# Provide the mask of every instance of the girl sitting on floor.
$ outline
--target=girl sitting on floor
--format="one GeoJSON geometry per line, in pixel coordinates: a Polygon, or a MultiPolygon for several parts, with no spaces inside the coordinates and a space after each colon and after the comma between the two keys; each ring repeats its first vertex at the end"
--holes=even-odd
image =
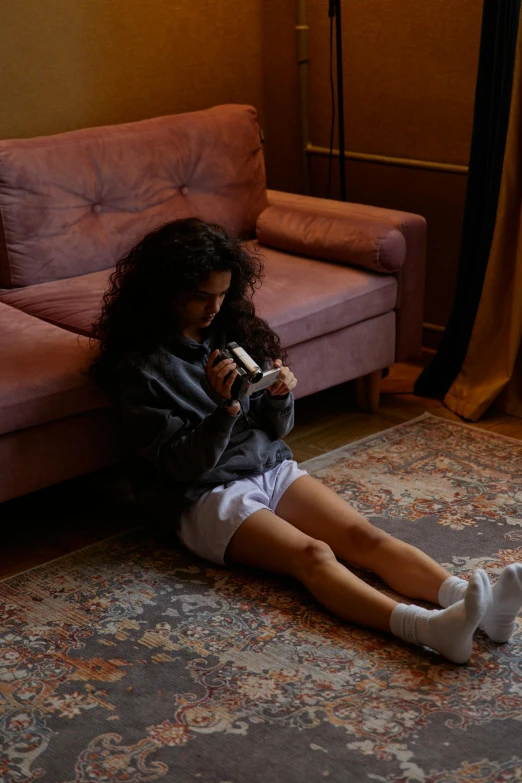
{"type": "Polygon", "coordinates": [[[421,551],[372,525],[336,493],[298,467],[284,439],[294,422],[293,390],[297,382],[275,332],[255,313],[252,296],[261,279],[261,261],[221,227],[192,217],[172,222],[146,235],[116,266],[95,333],[101,350],[90,371],[120,410],[124,431],[135,458],[133,484],[139,503],[165,526],[175,528],[182,543],[201,557],[218,564],[239,564],[290,575],[302,582],[321,604],[341,618],[435,650],[456,664],[469,660],[474,632],[479,625],[494,641],[505,642],[511,637],[522,601],[522,564],[508,565],[492,588],[484,570],[474,570],[468,582],[455,577],[421,551]],[[280,377],[272,387],[234,401],[230,391],[239,370],[231,358],[215,361],[230,340],[242,347],[264,369],[279,365],[280,377]],[[355,576],[344,563],[373,571],[398,594],[447,607],[433,610],[395,601],[355,576]]]}

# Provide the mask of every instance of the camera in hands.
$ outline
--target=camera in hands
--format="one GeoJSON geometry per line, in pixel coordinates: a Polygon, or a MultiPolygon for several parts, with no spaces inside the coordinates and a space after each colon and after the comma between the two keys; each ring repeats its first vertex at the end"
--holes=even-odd
{"type": "MultiPolygon", "coordinates": [[[[232,399],[238,400],[245,396],[249,396],[272,385],[278,380],[280,373],[280,368],[276,368],[263,372],[257,363],[250,357],[248,353],[235,342],[229,342],[226,347],[218,355],[214,362],[214,366],[225,359],[232,359],[236,364],[237,376],[231,388],[231,393],[232,399]]],[[[224,380],[231,376],[229,372],[224,380]]]]}

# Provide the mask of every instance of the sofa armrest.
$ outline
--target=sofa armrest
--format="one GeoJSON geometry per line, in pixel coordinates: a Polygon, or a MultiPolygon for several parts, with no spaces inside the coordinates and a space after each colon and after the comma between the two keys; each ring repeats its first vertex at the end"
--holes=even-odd
{"type": "Polygon", "coordinates": [[[299,255],[364,268],[374,272],[386,274],[397,272],[403,264],[406,256],[406,242],[402,233],[385,221],[365,218],[323,209],[312,209],[302,206],[270,205],[258,215],[256,226],[257,241],[263,245],[299,255]]]}
{"type": "MultiPolygon", "coordinates": [[[[335,225],[333,246],[334,254],[330,251],[328,260],[363,266],[374,271],[393,273],[398,278],[399,290],[396,308],[397,324],[396,347],[396,361],[402,361],[419,355],[421,350],[424,303],[425,262],[426,248],[426,221],[421,215],[371,206],[267,190],[269,208],[278,207],[282,214],[295,216],[287,225],[314,225],[313,215],[321,218],[314,226],[335,225]],[[346,247],[346,260],[333,257],[341,252],[340,225],[346,225],[346,235],[358,237],[359,247],[346,247]],[[300,212],[302,216],[298,221],[294,214],[300,212]]],[[[270,216],[266,209],[267,215],[261,213],[258,219],[258,239],[262,245],[276,240],[275,234],[283,235],[285,243],[294,241],[293,248],[288,246],[279,249],[302,253],[303,237],[295,240],[288,239],[287,231],[271,229],[272,239],[269,231],[264,232],[262,228],[273,225],[274,211],[270,216]]],[[[312,244],[318,248],[328,246],[328,241],[315,236],[315,232],[311,230],[312,244]]]]}

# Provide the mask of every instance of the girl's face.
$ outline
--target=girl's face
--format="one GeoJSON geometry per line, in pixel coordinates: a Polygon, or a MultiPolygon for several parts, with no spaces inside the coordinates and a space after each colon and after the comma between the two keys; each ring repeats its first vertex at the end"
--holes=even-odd
{"type": "Polygon", "coordinates": [[[211,272],[205,282],[199,286],[197,290],[191,298],[182,297],[175,303],[175,307],[182,333],[189,337],[199,337],[202,330],[210,325],[222,306],[225,296],[230,286],[231,278],[231,271],[211,272]]]}

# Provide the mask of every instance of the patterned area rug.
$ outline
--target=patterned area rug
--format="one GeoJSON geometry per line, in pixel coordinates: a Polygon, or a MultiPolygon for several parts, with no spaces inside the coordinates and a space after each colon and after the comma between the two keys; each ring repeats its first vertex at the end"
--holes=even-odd
{"type": "MultiPolygon", "coordinates": [[[[508,645],[495,645],[479,632],[470,664],[461,667],[442,661],[436,654],[342,622],[322,610],[294,581],[211,566],[172,545],[136,531],[0,583],[0,780],[6,783],[66,783],[167,781],[171,783],[311,783],[322,780],[393,783],[505,783],[522,779],[522,640],[520,631],[508,645]]],[[[307,470],[333,488],[378,525],[425,550],[456,574],[466,575],[477,565],[495,577],[505,564],[522,560],[522,443],[430,416],[426,416],[306,463],[307,470]]]]}

